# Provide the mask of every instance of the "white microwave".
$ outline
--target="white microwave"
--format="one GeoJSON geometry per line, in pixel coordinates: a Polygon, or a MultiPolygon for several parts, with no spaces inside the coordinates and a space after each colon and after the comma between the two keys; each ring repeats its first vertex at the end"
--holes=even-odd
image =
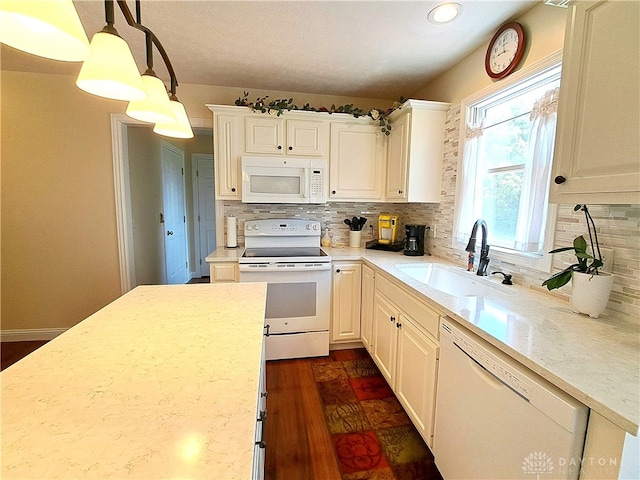
{"type": "Polygon", "coordinates": [[[242,156],[242,201],[246,203],[297,203],[301,204],[326,203],[327,178],[328,168],[326,159],[266,157],[242,156]]]}

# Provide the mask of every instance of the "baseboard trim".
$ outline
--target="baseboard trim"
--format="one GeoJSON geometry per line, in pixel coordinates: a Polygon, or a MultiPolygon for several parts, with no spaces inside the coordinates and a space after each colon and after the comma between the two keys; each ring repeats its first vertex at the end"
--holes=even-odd
{"type": "Polygon", "coordinates": [[[51,340],[67,330],[66,328],[50,328],[46,329],[24,329],[0,330],[0,341],[5,342],[30,341],[42,341],[51,340]]]}
{"type": "Polygon", "coordinates": [[[360,348],[364,348],[364,345],[360,342],[354,341],[356,342],[334,343],[329,345],[329,347],[330,351],[337,350],[349,349],[360,348]]]}

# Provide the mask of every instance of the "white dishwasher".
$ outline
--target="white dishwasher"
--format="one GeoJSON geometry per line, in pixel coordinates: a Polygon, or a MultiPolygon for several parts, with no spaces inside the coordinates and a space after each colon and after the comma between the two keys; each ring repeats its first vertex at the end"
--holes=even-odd
{"type": "Polygon", "coordinates": [[[587,407],[516,362],[476,335],[443,318],[441,325],[441,339],[433,452],[437,466],[445,480],[474,479],[510,479],[578,479],[588,416],[587,407]]]}

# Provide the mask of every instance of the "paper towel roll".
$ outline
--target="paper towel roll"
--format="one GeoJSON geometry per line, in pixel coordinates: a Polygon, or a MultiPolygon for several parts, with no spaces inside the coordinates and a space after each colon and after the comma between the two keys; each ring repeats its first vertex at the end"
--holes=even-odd
{"type": "Polygon", "coordinates": [[[237,248],[237,221],[236,217],[231,213],[227,218],[227,226],[226,224],[227,232],[227,248],[237,248]]]}

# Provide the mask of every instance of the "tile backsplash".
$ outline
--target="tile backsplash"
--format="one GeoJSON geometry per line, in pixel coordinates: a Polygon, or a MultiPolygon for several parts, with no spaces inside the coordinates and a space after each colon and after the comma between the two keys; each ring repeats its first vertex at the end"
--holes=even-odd
{"type": "MultiPolygon", "coordinates": [[[[259,218],[307,218],[321,221],[332,232],[333,245],[347,245],[349,228],[343,221],[354,216],[365,216],[368,220],[363,230],[363,242],[372,238],[377,238],[377,218],[383,213],[400,215],[398,234],[399,239],[404,238],[404,224],[424,224],[431,227],[426,240],[426,250],[432,255],[465,265],[467,253],[452,246],[456,183],[458,158],[458,142],[460,105],[451,108],[447,113],[441,203],[437,204],[408,204],[333,202],[325,205],[301,205],[245,204],[238,202],[224,202],[224,216],[233,213],[238,219],[238,244],[244,245],[243,229],[244,221],[259,218]]],[[[640,318],[640,205],[588,205],[595,222],[601,247],[614,250],[613,272],[616,279],[607,309],[631,314],[635,318],[640,318]]],[[[554,248],[570,245],[577,235],[587,233],[583,214],[573,212],[573,205],[558,205],[554,248]]],[[[490,268],[511,273],[516,284],[546,292],[546,288],[540,285],[551,274],[492,259],[490,268]]],[[[559,270],[572,259],[570,254],[560,254],[553,257],[553,271],[559,270]]],[[[569,298],[571,289],[569,285],[548,294],[569,298]]]]}

